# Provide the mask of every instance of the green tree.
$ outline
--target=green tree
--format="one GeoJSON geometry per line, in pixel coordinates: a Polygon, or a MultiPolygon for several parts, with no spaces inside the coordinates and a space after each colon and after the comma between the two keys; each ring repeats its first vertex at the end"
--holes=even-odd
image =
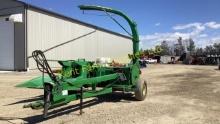
{"type": "Polygon", "coordinates": [[[187,49],[190,53],[191,55],[194,51],[195,53],[195,45],[194,41],[190,38],[189,40],[188,38],[189,46],[188,45],[187,49]]]}
{"type": "Polygon", "coordinates": [[[144,50],[143,53],[148,56],[161,55],[161,54],[163,50],[160,45],[156,45],[158,46],[155,46],[154,50],[153,48],[144,50]]]}
{"type": "Polygon", "coordinates": [[[185,52],[183,44],[183,40],[182,37],[179,37],[177,40],[178,43],[174,45],[174,51],[178,57],[179,56],[181,55],[185,52]]]}
{"type": "Polygon", "coordinates": [[[170,55],[170,49],[168,45],[167,41],[163,40],[165,41],[161,42],[161,46],[160,44],[162,50],[161,55],[170,55]]]}
{"type": "Polygon", "coordinates": [[[160,54],[164,51],[163,50],[160,45],[157,45],[156,47],[155,45],[154,54],[158,55],[162,55],[160,54]]]}
{"type": "Polygon", "coordinates": [[[220,52],[220,43],[214,43],[213,47],[214,47],[216,54],[218,54],[219,56],[220,52]]]}

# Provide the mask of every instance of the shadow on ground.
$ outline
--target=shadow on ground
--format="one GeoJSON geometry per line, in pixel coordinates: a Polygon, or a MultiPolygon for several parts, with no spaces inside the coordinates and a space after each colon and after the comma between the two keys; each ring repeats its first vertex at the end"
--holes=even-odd
{"type": "Polygon", "coordinates": [[[39,95],[39,96],[32,97],[28,99],[22,100],[12,103],[5,105],[4,106],[16,105],[17,104],[28,103],[36,101],[41,100],[43,99],[43,95],[39,95]]]}
{"type": "MultiPolygon", "coordinates": [[[[38,123],[52,119],[63,115],[68,114],[72,112],[79,111],[80,109],[80,104],[74,104],[76,105],[72,105],[56,109],[50,110],[50,112],[48,114],[48,118],[46,119],[43,118],[43,115],[37,115],[31,116],[24,118],[5,117],[0,117],[0,120],[6,121],[10,120],[21,119],[26,122],[29,123],[38,123]]],[[[133,96],[133,94],[129,93],[125,93],[113,92],[115,93],[104,95],[102,95],[95,98],[94,99],[83,102],[83,108],[86,108],[91,107],[104,102],[122,102],[129,103],[136,100],[133,96]]],[[[10,105],[18,104],[28,102],[32,102],[36,100],[38,100],[43,97],[42,96],[38,96],[27,100],[24,100],[9,104],[10,105]]]]}

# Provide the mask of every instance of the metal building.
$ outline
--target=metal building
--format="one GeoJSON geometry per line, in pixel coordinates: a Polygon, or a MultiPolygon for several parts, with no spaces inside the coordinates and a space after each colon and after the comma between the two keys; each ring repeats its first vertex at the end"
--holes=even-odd
{"type": "MultiPolygon", "coordinates": [[[[132,45],[131,38],[127,36],[102,28],[68,17],[59,14],[22,2],[14,0],[1,0],[0,3],[0,70],[19,70],[19,71],[36,68],[36,65],[31,56],[32,52],[37,49],[44,51],[48,59],[59,60],[68,60],[73,59],[84,58],[88,60],[94,60],[98,57],[107,57],[116,58],[121,56],[125,56],[130,53],[132,53],[132,45]]],[[[51,62],[52,67],[56,67],[58,66],[55,62],[51,62]]]]}

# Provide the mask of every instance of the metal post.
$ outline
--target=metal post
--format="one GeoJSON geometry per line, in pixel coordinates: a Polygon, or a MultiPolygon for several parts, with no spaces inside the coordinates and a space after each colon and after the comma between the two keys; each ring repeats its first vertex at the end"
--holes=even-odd
{"type": "Polygon", "coordinates": [[[218,68],[220,71],[220,56],[218,59],[218,68]]]}
{"type": "Polygon", "coordinates": [[[43,68],[42,77],[42,81],[44,85],[44,66],[45,66],[43,61],[43,68]]]}
{"type": "Polygon", "coordinates": [[[82,111],[83,107],[83,87],[81,87],[80,92],[80,115],[84,114],[83,113],[83,109],[82,111]]]}
{"type": "Polygon", "coordinates": [[[93,84],[92,86],[92,90],[95,91],[96,89],[96,84],[93,84]]]}
{"type": "Polygon", "coordinates": [[[44,61],[43,63],[43,67],[42,78],[42,82],[44,89],[44,109],[43,114],[44,112],[44,118],[47,118],[47,113],[46,106],[47,102],[46,104],[47,100],[46,102],[46,91],[44,83],[44,61]]]}

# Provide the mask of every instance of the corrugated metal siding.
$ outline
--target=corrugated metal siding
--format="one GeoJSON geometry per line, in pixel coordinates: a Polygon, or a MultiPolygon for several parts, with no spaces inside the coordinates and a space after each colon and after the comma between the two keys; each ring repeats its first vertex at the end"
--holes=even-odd
{"type": "MultiPolygon", "coordinates": [[[[28,19],[27,23],[28,29],[27,33],[28,37],[28,56],[30,57],[33,51],[37,49],[42,50],[46,50],[52,47],[81,36],[95,31],[95,33],[76,40],[48,51],[45,54],[48,59],[52,59],[67,60],[72,59],[85,58],[88,60],[94,60],[98,57],[103,57],[101,56],[116,58],[114,57],[125,56],[129,53],[132,53],[132,43],[130,39],[129,39],[112,34],[102,31],[97,30],[89,27],[59,18],[43,13],[33,10],[29,9],[27,12],[28,19]]],[[[29,68],[36,68],[36,64],[31,57],[29,60],[29,68]]],[[[58,65],[52,62],[52,67],[57,67],[58,65]]]]}

